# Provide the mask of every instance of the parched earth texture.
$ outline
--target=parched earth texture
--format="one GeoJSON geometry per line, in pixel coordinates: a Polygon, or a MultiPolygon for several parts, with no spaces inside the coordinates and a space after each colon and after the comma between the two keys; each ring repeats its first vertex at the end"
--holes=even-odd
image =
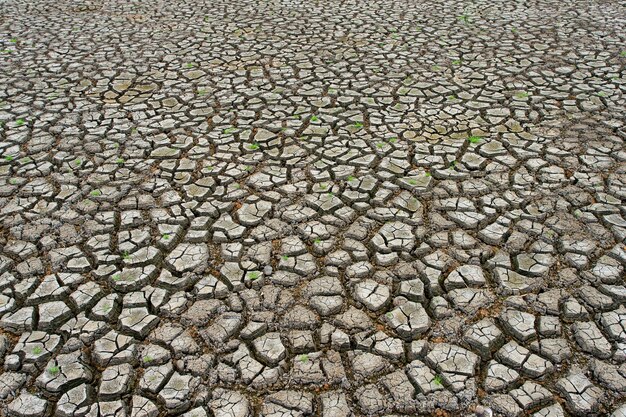
{"type": "Polygon", "coordinates": [[[437,416],[626,416],[626,5],[622,0],[584,1],[198,0],[2,0],[0,7],[0,415],[12,417],[58,417],[437,416]]]}

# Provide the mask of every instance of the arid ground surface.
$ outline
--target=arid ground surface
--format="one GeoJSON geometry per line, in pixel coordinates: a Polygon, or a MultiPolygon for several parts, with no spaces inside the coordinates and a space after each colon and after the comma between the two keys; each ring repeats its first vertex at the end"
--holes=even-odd
{"type": "Polygon", "coordinates": [[[0,10],[0,415],[14,417],[131,417],[448,416],[626,416],[626,3],[618,1],[470,1],[90,0],[2,0],[0,10]]]}

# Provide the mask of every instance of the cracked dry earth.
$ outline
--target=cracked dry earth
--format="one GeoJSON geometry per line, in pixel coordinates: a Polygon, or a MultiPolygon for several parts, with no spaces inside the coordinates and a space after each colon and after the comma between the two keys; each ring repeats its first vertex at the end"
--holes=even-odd
{"type": "Polygon", "coordinates": [[[0,14],[0,415],[12,417],[73,417],[422,416],[626,416],[626,100],[626,7],[619,1],[364,1],[212,0],[132,1],[4,0],[0,14]]]}

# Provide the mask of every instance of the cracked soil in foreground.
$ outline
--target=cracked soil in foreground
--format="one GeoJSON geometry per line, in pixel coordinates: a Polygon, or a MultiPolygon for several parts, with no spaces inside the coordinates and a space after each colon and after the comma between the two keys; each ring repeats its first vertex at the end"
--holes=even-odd
{"type": "Polygon", "coordinates": [[[0,415],[14,417],[95,417],[482,416],[626,416],[626,4],[619,1],[573,1],[211,0],[132,1],[3,0],[0,9],[0,415]]]}

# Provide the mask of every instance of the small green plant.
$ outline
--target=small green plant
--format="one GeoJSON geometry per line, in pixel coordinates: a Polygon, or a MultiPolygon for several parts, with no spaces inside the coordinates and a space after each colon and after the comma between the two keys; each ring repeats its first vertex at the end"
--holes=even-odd
{"type": "Polygon", "coordinates": [[[95,197],[103,195],[101,194],[103,193],[99,190],[98,189],[91,191],[90,195],[95,197]]]}
{"type": "Polygon", "coordinates": [[[121,280],[122,279],[121,274],[116,274],[112,276],[113,281],[115,281],[116,282],[121,280]]]}
{"type": "Polygon", "coordinates": [[[462,61],[460,59],[452,61],[452,64],[455,65],[461,65],[462,61]]]}
{"type": "Polygon", "coordinates": [[[427,171],[426,173],[425,171],[425,176],[430,177],[432,174],[431,173],[427,171]]]}
{"type": "Polygon", "coordinates": [[[186,66],[186,68],[193,68],[194,66],[194,64],[192,63],[188,63],[184,66],[186,66]]]}
{"type": "Polygon", "coordinates": [[[513,34],[517,34],[519,32],[518,29],[514,28],[512,28],[511,31],[513,34]]]}
{"type": "Polygon", "coordinates": [[[383,142],[378,142],[377,144],[376,142],[376,147],[380,149],[382,149],[385,145],[385,143],[383,142]]]}
{"type": "Polygon", "coordinates": [[[299,358],[300,362],[304,363],[308,362],[309,358],[307,354],[303,354],[299,356],[299,358]]]}
{"type": "Polygon", "coordinates": [[[530,96],[530,94],[526,92],[519,92],[515,94],[515,97],[521,99],[526,98],[530,96]]]}
{"type": "Polygon", "coordinates": [[[202,96],[207,94],[207,91],[203,89],[198,89],[197,91],[197,95],[202,96]]]}
{"type": "Polygon", "coordinates": [[[112,305],[110,303],[106,303],[106,304],[102,306],[102,308],[104,312],[108,312],[112,309],[112,305]]]}
{"type": "Polygon", "coordinates": [[[461,22],[465,24],[469,24],[470,23],[470,19],[468,14],[463,14],[459,16],[458,17],[458,18],[461,22]]]}
{"type": "Polygon", "coordinates": [[[392,312],[387,312],[386,315],[387,318],[392,319],[394,318],[394,316],[392,312]]]}
{"type": "Polygon", "coordinates": [[[480,142],[482,138],[478,136],[470,136],[468,139],[469,142],[473,144],[479,143],[480,142]]]}
{"type": "Polygon", "coordinates": [[[125,162],[126,161],[122,158],[118,158],[116,161],[117,164],[120,165],[124,164],[125,162]]]}
{"type": "Polygon", "coordinates": [[[79,166],[82,164],[82,160],[81,159],[77,159],[74,161],[74,165],[79,166]]]}
{"type": "Polygon", "coordinates": [[[260,274],[258,271],[252,271],[248,273],[248,278],[251,280],[255,280],[259,278],[260,274]]]}
{"type": "Polygon", "coordinates": [[[39,346],[35,346],[32,351],[32,352],[34,355],[38,355],[42,353],[43,351],[43,349],[39,346]]]}
{"type": "Polygon", "coordinates": [[[441,376],[440,375],[436,375],[433,379],[433,383],[439,386],[443,386],[443,380],[441,376]]]}
{"type": "Polygon", "coordinates": [[[364,126],[362,122],[355,122],[353,126],[358,129],[358,128],[362,128],[364,126]]]}
{"type": "Polygon", "coordinates": [[[356,179],[357,178],[352,175],[351,175],[347,177],[347,181],[352,181],[356,179]]]}
{"type": "Polygon", "coordinates": [[[450,101],[456,101],[457,99],[457,97],[455,95],[451,95],[446,98],[450,101]]]}
{"type": "Polygon", "coordinates": [[[48,368],[47,371],[50,375],[55,376],[59,374],[60,372],[60,368],[57,366],[52,366],[48,368]]]}
{"type": "Polygon", "coordinates": [[[4,160],[10,162],[14,160],[14,157],[9,155],[5,156],[4,155],[4,160]]]}
{"type": "Polygon", "coordinates": [[[162,235],[162,239],[167,240],[171,239],[170,238],[170,235],[166,233],[162,235]]]}
{"type": "Polygon", "coordinates": [[[128,251],[124,251],[121,256],[122,256],[122,258],[126,260],[129,259],[130,259],[130,253],[129,255],[128,251]]]}
{"type": "Polygon", "coordinates": [[[18,126],[23,126],[25,124],[25,120],[23,119],[17,119],[15,123],[17,127],[18,126]]]}
{"type": "Polygon", "coordinates": [[[626,51],[621,51],[620,54],[621,57],[626,57],[626,51]]]}
{"type": "Polygon", "coordinates": [[[234,127],[229,127],[231,128],[227,128],[223,130],[224,135],[225,134],[229,134],[234,133],[237,129],[234,127]]]}
{"type": "Polygon", "coordinates": [[[13,43],[17,43],[17,39],[15,38],[13,38],[9,40],[11,41],[9,42],[13,43]]]}
{"type": "Polygon", "coordinates": [[[257,143],[251,143],[253,144],[249,144],[248,147],[251,150],[258,150],[259,148],[259,144],[257,143]]]}
{"type": "Polygon", "coordinates": [[[142,358],[142,359],[144,363],[149,363],[153,361],[154,360],[151,356],[147,355],[142,358]]]}
{"type": "Polygon", "coordinates": [[[310,119],[313,122],[317,122],[319,119],[319,117],[315,115],[312,115],[310,119]]]}
{"type": "Polygon", "coordinates": [[[315,240],[314,238],[314,243],[317,244],[321,243],[321,239],[317,238],[315,240]]]}
{"type": "Polygon", "coordinates": [[[399,138],[393,137],[389,139],[388,142],[393,144],[394,143],[395,143],[399,140],[397,139],[399,138]]]}
{"type": "Polygon", "coordinates": [[[598,96],[602,97],[606,97],[607,95],[607,93],[603,91],[602,91],[598,93],[598,96]]]}
{"type": "Polygon", "coordinates": [[[245,171],[249,171],[252,170],[252,166],[248,165],[247,164],[244,168],[245,171]]]}
{"type": "Polygon", "coordinates": [[[441,67],[438,65],[433,65],[432,67],[431,65],[431,70],[435,72],[437,72],[441,70],[441,67]]]}
{"type": "Polygon", "coordinates": [[[289,256],[287,255],[283,255],[280,257],[284,260],[288,260],[289,258],[289,256]]]}
{"type": "Polygon", "coordinates": [[[214,167],[209,165],[210,166],[208,166],[205,168],[209,171],[211,171],[215,168],[214,167]]]}
{"type": "Polygon", "coordinates": [[[454,170],[456,167],[457,162],[454,160],[450,162],[449,169],[454,170]]]}

